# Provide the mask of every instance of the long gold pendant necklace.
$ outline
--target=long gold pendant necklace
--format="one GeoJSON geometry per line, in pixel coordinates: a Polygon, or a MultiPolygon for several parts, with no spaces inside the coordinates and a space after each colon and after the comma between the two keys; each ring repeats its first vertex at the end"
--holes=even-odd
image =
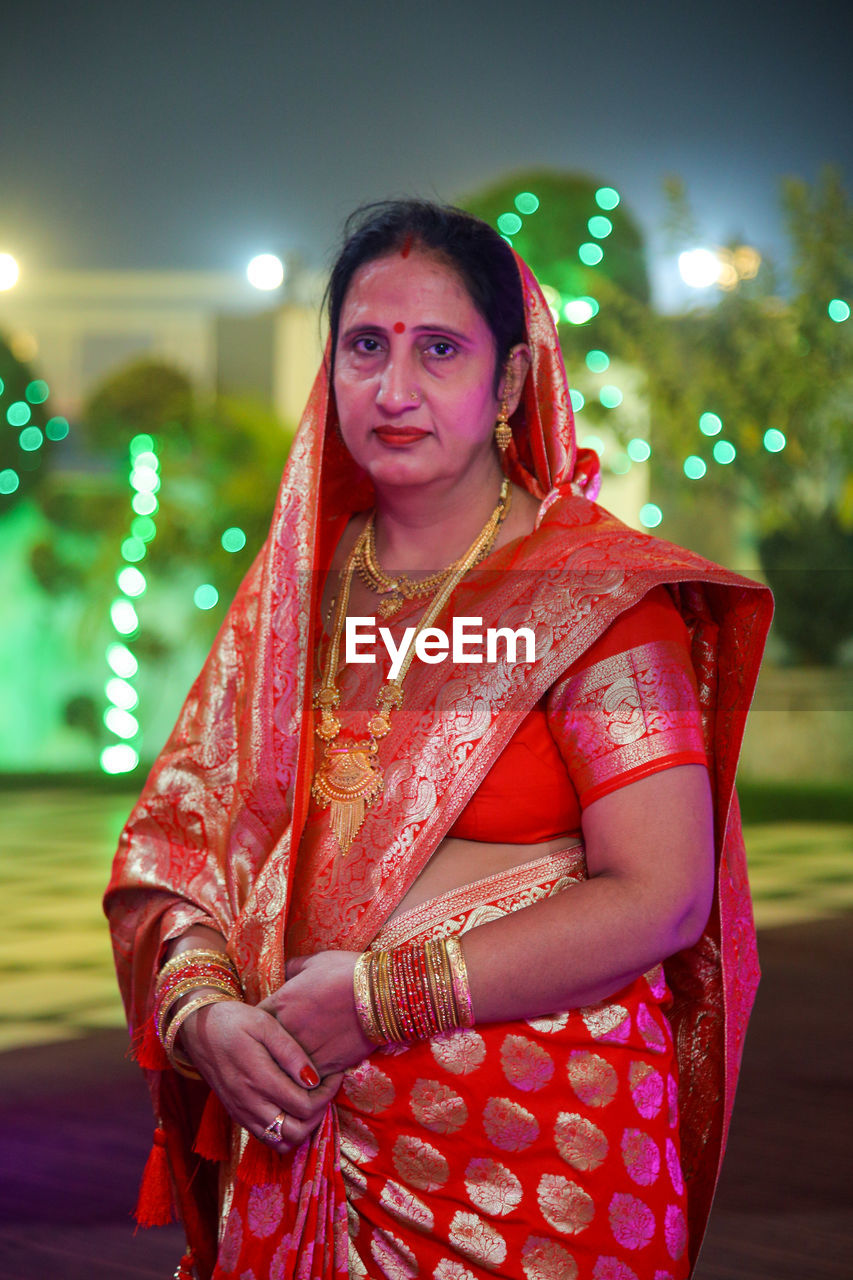
{"type": "Polygon", "coordinates": [[[385,782],[378,760],[379,742],[391,729],[391,711],[402,706],[403,692],[402,685],[416,652],[415,643],[420,632],[433,624],[462,578],[493,546],[498,530],[510,507],[511,497],[509,481],[504,479],[497,507],[464,556],[443,572],[444,581],[419,623],[410,641],[397,677],[384,683],[376,697],[377,712],[367,721],[367,739],[341,744],[336,742],[342,726],[335,713],[342,699],[335,682],[353,575],[357,565],[363,561],[364,550],[372,528],[372,517],[356,542],[343,569],[328,654],[321,685],[314,696],[314,707],[320,713],[315,732],[325,745],[312,786],[312,795],[319,806],[330,809],[330,827],[345,855],[365,820],[366,810],[380,795],[385,782]]]}

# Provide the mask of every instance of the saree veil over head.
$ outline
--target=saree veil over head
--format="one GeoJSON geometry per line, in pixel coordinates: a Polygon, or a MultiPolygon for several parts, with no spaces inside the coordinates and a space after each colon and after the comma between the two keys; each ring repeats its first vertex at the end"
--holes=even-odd
{"type": "MultiPolygon", "coordinates": [[[[679,1063],[682,1158],[687,1179],[690,1251],[695,1259],[717,1178],[758,970],[734,780],[738,752],[772,607],[765,589],[668,543],[631,530],[597,506],[598,459],[577,446],[562,356],[548,306],[531,273],[519,259],[532,361],[504,465],[513,480],[541,501],[536,530],[498,565],[511,570],[496,586],[462,583],[457,611],[524,619],[536,628],[538,661],[485,684],[472,667],[411,668],[406,700],[431,714],[382,743],[386,788],[349,852],[351,891],[335,903],[341,926],[334,945],[355,951],[369,947],[524,716],[614,620],[658,586],[666,584],[688,627],[714,796],[718,880],[712,914],[700,942],[666,963],[674,1000],[671,1018],[679,1063]],[[460,707],[479,707],[460,730],[460,707]]],[[[210,924],[224,936],[250,1002],[258,1002],[284,982],[284,940],[309,802],[315,745],[311,699],[320,592],[334,548],[350,515],[373,505],[372,485],[343,448],[325,366],[317,377],[285,469],[268,538],[242,585],[121,837],[107,898],[117,969],[133,1040],[148,1077],[179,1213],[184,1221],[199,1277],[213,1274],[219,1199],[216,1166],[193,1153],[193,1146],[208,1090],[172,1072],[149,1033],[153,983],[166,944],[195,924],[210,924]]],[[[284,1170],[293,1254],[311,1277],[346,1276],[344,1191],[340,1174],[335,1107],[284,1170]]]]}

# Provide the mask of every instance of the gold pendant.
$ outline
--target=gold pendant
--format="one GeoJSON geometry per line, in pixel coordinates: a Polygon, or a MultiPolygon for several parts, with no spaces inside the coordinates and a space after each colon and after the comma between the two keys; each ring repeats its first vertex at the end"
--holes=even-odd
{"type": "Polygon", "coordinates": [[[378,615],[384,619],[390,617],[398,611],[403,603],[403,595],[396,589],[379,601],[377,608],[378,615]]]}
{"type": "Polygon", "coordinates": [[[365,810],[381,793],[384,780],[377,761],[377,749],[375,743],[361,741],[344,746],[327,745],[323,760],[316,773],[312,792],[319,805],[330,806],[330,827],[345,855],[365,820],[365,810]]]}

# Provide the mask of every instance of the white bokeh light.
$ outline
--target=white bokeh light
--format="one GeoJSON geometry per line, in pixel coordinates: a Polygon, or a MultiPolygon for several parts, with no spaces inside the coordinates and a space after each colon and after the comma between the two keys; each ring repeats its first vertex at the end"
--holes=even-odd
{"type": "Polygon", "coordinates": [[[678,268],[682,279],[689,287],[699,289],[706,288],[714,284],[719,280],[721,272],[721,264],[719,258],[713,251],[706,248],[697,248],[692,250],[681,253],[678,258],[678,268]]]}
{"type": "Polygon", "coordinates": [[[0,254],[0,291],[11,289],[16,283],[19,277],[19,267],[17,262],[12,255],[4,252],[0,254]]]}
{"type": "Polygon", "coordinates": [[[259,290],[270,291],[279,288],[283,281],[285,272],[283,262],[274,254],[261,254],[254,257],[247,266],[247,277],[250,283],[259,290]]]}

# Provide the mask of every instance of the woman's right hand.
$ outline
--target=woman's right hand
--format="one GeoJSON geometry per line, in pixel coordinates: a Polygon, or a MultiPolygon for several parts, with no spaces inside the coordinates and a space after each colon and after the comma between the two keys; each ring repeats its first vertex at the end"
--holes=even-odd
{"type": "Polygon", "coordinates": [[[223,1103],[234,1120],[281,1154],[297,1145],[314,1131],[339,1087],[342,1076],[336,1073],[321,1080],[311,1060],[294,1038],[287,1033],[271,1013],[236,1000],[207,1005],[187,1017],[179,1033],[180,1047],[223,1103]],[[269,1143],[263,1132],[281,1111],[286,1113],[280,1143],[269,1143]]]}

